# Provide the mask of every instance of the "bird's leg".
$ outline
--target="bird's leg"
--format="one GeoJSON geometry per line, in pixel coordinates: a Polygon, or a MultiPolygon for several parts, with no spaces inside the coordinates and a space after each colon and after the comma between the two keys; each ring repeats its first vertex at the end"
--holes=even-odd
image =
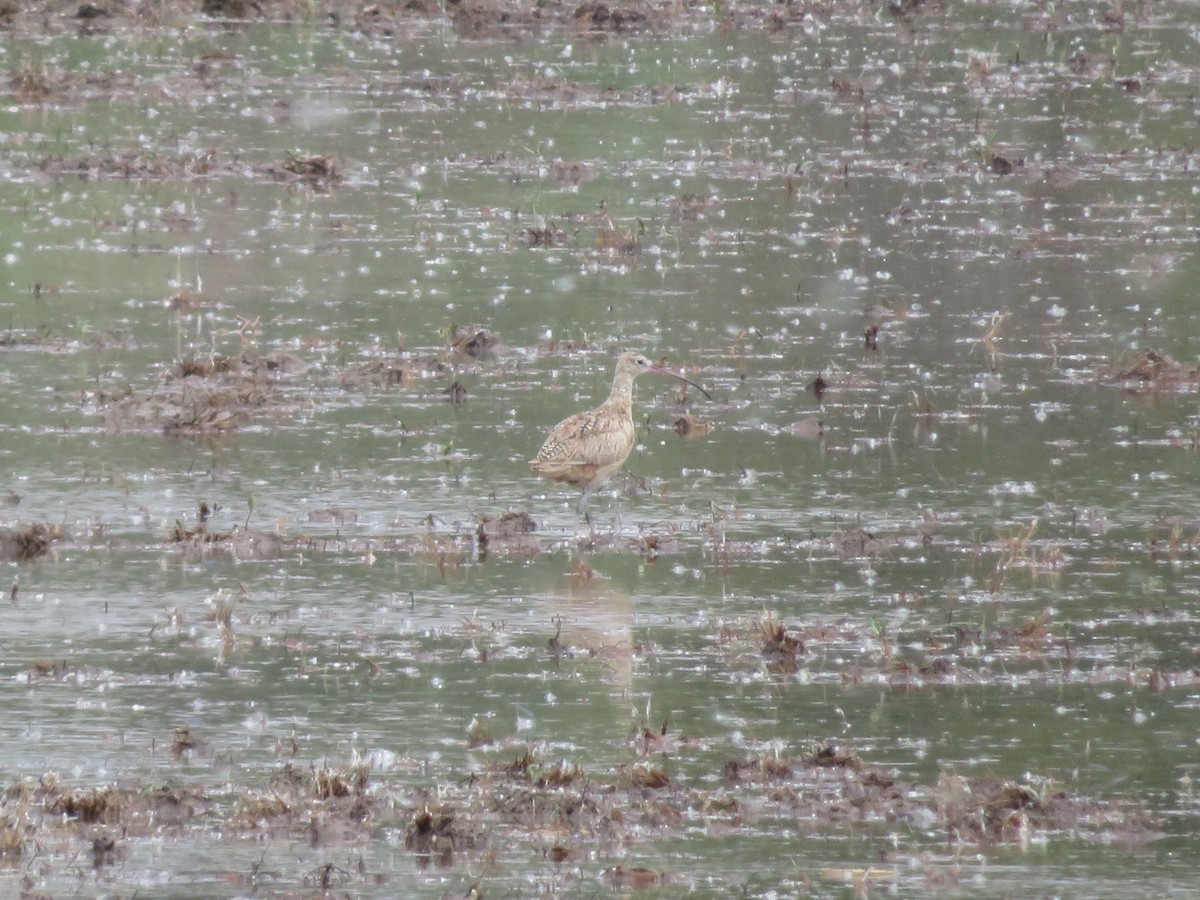
{"type": "Polygon", "coordinates": [[[590,488],[584,488],[577,505],[577,513],[583,517],[589,529],[589,533],[593,533],[593,527],[591,517],[588,508],[588,502],[590,494],[590,488]]]}

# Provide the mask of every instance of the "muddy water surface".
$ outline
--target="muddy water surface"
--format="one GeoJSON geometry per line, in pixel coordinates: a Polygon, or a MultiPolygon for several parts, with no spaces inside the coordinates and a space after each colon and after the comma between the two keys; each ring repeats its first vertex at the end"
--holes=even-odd
{"type": "Polygon", "coordinates": [[[813,10],[564,10],[560,19],[350,9],[338,23],[193,18],[138,25],[116,16],[13,21],[1,53],[9,79],[1,128],[3,557],[13,584],[1,623],[0,876],[12,891],[214,894],[482,895],[896,893],[1167,895],[1191,892],[1197,876],[1197,426],[1195,43],[1184,4],[1038,11],[989,3],[969,12],[832,4],[813,10]],[[639,448],[582,522],[571,489],[539,481],[526,466],[553,422],[604,397],[618,349],[659,356],[712,392],[713,401],[646,376],[638,383],[639,448]]]}

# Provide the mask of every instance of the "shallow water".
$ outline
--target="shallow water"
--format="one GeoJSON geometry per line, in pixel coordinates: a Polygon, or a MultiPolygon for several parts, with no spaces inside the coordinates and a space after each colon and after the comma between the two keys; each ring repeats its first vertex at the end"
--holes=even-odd
{"type": "Polygon", "coordinates": [[[1,50],[8,72],[40,71],[51,88],[38,102],[14,92],[3,109],[3,459],[9,476],[5,526],[57,525],[48,554],[10,566],[16,594],[4,611],[0,769],[9,783],[127,790],[125,808],[91,822],[43,816],[13,787],[1,823],[28,835],[1,877],[47,891],[268,894],[326,887],[350,892],[514,895],[636,890],[641,877],[658,893],[1019,893],[1158,896],[1189,893],[1195,881],[1197,410],[1194,221],[1194,39],[1183,4],[1155,4],[1111,31],[1091,5],[1053,22],[1002,6],[901,20],[854,6],[771,29],[686,20],[667,33],[583,37],[570,30],[472,40],[435,21],[399,38],[318,27],[195,23],[185,30],[15,36],[1,50]],[[605,395],[616,348],[659,354],[710,389],[712,402],[647,377],[638,382],[639,448],[583,524],[569,489],[536,480],[526,465],[551,424],[605,395]],[[801,800],[852,788],[783,777],[778,785],[730,781],[725,764],[752,756],[796,760],[824,741],[937,796],[908,819],[803,817],[801,800]],[[503,769],[529,749],[539,766],[578,765],[607,798],[641,765],[662,769],[671,786],[635,790],[628,815],[587,826],[515,813],[503,769]],[[1094,820],[1020,825],[980,843],[947,824],[958,778],[991,778],[1095,801],[1094,820]],[[319,802],[256,819],[246,798],[288,797],[280,771],[344,770],[369,763],[368,816],[319,802]],[[435,861],[405,845],[417,810],[455,804],[476,840],[435,861]],[[179,361],[285,354],[289,368],[179,379],[179,361]],[[174,428],[232,387],[256,393],[230,428],[174,428]],[[491,359],[452,352],[450,329],[470,323],[504,342],[491,359]],[[477,522],[527,512],[537,531],[480,544],[477,522]],[[149,790],[195,791],[198,812],[170,823],[149,790]],[[289,157],[329,156],[334,180],[280,174],[289,157]],[[1161,378],[1122,378],[1149,349],[1181,362],[1161,378]],[[765,649],[768,622],[804,642],[791,666],[765,649]],[[713,430],[685,441],[671,427],[684,410],[713,430]],[[214,543],[194,537],[203,501],[214,543]]]}

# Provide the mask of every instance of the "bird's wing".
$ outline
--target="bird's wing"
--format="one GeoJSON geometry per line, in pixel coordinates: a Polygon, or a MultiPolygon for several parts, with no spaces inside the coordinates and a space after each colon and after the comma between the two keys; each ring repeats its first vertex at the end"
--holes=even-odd
{"type": "Polygon", "coordinates": [[[635,436],[634,426],[627,418],[600,414],[598,410],[571,415],[554,428],[538,452],[536,460],[544,462],[602,467],[623,462],[632,448],[635,436]]]}

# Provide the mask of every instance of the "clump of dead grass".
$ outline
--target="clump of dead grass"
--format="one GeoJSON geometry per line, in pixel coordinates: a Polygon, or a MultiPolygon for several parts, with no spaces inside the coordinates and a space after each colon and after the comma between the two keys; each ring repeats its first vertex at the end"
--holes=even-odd
{"type": "Polygon", "coordinates": [[[1154,349],[1147,349],[1131,354],[1126,354],[1114,362],[1097,367],[1096,374],[1099,381],[1120,386],[1123,390],[1135,393],[1151,391],[1190,391],[1200,389],[1200,368],[1179,362],[1168,354],[1154,349]]]}
{"type": "Polygon", "coordinates": [[[260,355],[221,356],[215,355],[184,358],[149,392],[127,391],[116,395],[97,390],[91,397],[103,409],[106,426],[110,433],[144,432],[179,438],[208,439],[225,436],[258,417],[281,414],[301,402],[298,395],[285,389],[284,380],[303,372],[307,366],[299,356],[284,350],[260,355]]]}
{"type": "Polygon", "coordinates": [[[495,333],[482,326],[474,325],[456,325],[451,328],[448,335],[448,341],[450,348],[455,355],[472,360],[493,361],[508,348],[495,333]]]}
{"type": "Polygon", "coordinates": [[[22,527],[12,528],[0,528],[0,561],[27,562],[38,558],[48,553],[53,542],[63,536],[59,526],[48,523],[30,523],[22,527]]]}
{"type": "Polygon", "coordinates": [[[335,159],[329,155],[321,155],[297,156],[289,154],[281,164],[265,167],[264,172],[276,180],[302,184],[315,190],[327,191],[341,183],[342,177],[335,159]]]}

